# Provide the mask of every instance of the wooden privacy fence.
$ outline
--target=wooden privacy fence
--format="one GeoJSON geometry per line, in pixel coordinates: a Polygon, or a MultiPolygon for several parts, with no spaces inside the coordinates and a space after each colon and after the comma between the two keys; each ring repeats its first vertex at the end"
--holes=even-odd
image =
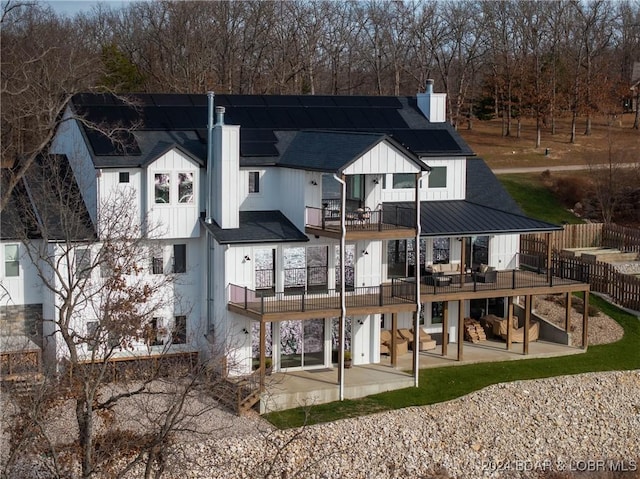
{"type": "Polygon", "coordinates": [[[614,248],[628,252],[640,252],[640,230],[611,224],[594,223],[580,224],[565,225],[563,229],[549,233],[544,233],[521,235],[520,244],[520,253],[525,254],[546,255],[547,236],[550,237],[552,251],[561,251],[562,249],[573,248],[601,247],[614,248]]]}
{"type": "Polygon", "coordinates": [[[609,295],[614,303],[629,309],[640,311],[640,276],[619,273],[612,264],[599,261],[593,262],[584,261],[580,257],[574,258],[566,258],[557,253],[553,253],[552,258],[552,269],[554,276],[589,282],[591,291],[609,295]]]}
{"type": "Polygon", "coordinates": [[[624,252],[640,253],[640,230],[611,224],[589,224],[565,225],[564,230],[549,233],[522,235],[520,243],[520,257],[538,258],[539,262],[546,263],[547,241],[551,242],[553,275],[560,277],[588,282],[592,291],[609,295],[616,304],[635,310],[640,310],[640,277],[621,273],[610,263],[579,257],[571,258],[561,255],[561,250],[569,248],[586,248],[591,247],[614,248],[624,252]]]}

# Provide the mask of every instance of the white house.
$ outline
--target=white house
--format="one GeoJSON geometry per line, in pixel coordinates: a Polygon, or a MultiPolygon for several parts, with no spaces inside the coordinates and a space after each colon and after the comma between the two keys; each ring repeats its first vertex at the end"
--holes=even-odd
{"type": "MultiPolygon", "coordinates": [[[[351,351],[355,366],[381,362],[381,354],[390,354],[392,365],[403,351],[396,330],[419,328],[441,344],[461,341],[459,323],[465,317],[479,317],[490,312],[504,318],[515,296],[569,291],[577,285],[553,283],[547,270],[539,276],[542,282],[517,282],[519,234],[533,232],[549,232],[560,228],[525,216],[481,159],[474,154],[445,118],[446,95],[434,93],[430,81],[425,92],[414,97],[139,94],[126,103],[110,95],[83,94],[74,97],[65,115],[81,115],[89,122],[65,121],[52,144],[52,153],[67,155],[91,219],[97,223],[103,201],[124,188],[133,193],[130,208],[142,224],[161,225],[154,239],[161,247],[149,253],[149,274],[182,274],[172,307],[156,320],[169,331],[183,327],[186,345],[206,355],[212,342],[229,351],[229,375],[246,375],[271,357],[275,371],[342,367],[342,350],[351,351]],[[114,142],[86,125],[117,123],[126,131],[114,142]]],[[[16,289],[11,300],[26,304],[45,302],[36,286],[12,286],[10,275],[15,272],[15,243],[6,243],[2,283],[16,289]]],[[[424,337],[424,348],[434,344],[424,337]]]]}

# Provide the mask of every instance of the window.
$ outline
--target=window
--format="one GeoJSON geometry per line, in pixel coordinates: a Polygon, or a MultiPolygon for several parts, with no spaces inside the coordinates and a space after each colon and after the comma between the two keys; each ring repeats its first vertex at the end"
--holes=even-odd
{"type": "Polygon", "coordinates": [[[428,177],[428,188],[446,188],[447,167],[432,167],[430,173],[428,177]]]}
{"type": "Polygon", "coordinates": [[[172,340],[173,344],[185,344],[187,335],[187,323],[185,315],[179,315],[175,316],[174,327],[172,336],[172,340]]]}
{"type": "Polygon", "coordinates": [[[19,245],[15,244],[10,245],[5,245],[5,277],[15,277],[19,276],[19,245]]]}
{"type": "Polygon", "coordinates": [[[170,201],[170,175],[165,173],[156,173],[155,176],[154,186],[155,200],[155,204],[168,204],[170,201]]]}
{"type": "Polygon", "coordinates": [[[186,273],[186,244],[177,244],[173,246],[174,250],[173,263],[173,273],[186,273]]]}
{"type": "Polygon", "coordinates": [[[414,188],[415,184],[415,175],[411,173],[398,173],[393,175],[393,189],[401,189],[414,188]]]}
{"type": "Polygon", "coordinates": [[[450,261],[450,238],[437,238],[433,240],[433,264],[448,264],[450,261]]]}
{"type": "Polygon", "coordinates": [[[154,317],[147,325],[146,331],[146,338],[148,346],[155,346],[164,344],[161,335],[160,326],[161,328],[161,318],[154,317]]]}
{"type": "Polygon", "coordinates": [[[259,181],[260,177],[259,172],[251,171],[253,172],[249,172],[249,193],[259,193],[260,189],[259,188],[259,181]]]}
{"type": "Polygon", "coordinates": [[[194,175],[191,171],[187,173],[178,173],[178,203],[185,204],[194,204],[194,196],[193,183],[194,175]]]}
{"type": "Polygon", "coordinates": [[[152,265],[151,263],[152,274],[163,274],[164,271],[163,258],[160,254],[160,256],[155,256],[155,254],[152,258],[152,265]]]}
{"type": "Polygon", "coordinates": [[[444,316],[444,302],[433,302],[431,310],[431,324],[442,324],[444,316]]]}
{"type": "Polygon", "coordinates": [[[91,263],[90,250],[87,248],[76,248],[75,253],[75,260],[76,274],[78,278],[85,279],[89,277],[90,273],[91,263]]]}
{"type": "Polygon", "coordinates": [[[129,183],[129,172],[119,172],[119,183],[129,183]]]}
{"type": "Polygon", "coordinates": [[[87,321],[87,336],[86,338],[89,351],[93,351],[98,344],[98,336],[99,330],[98,332],[99,321],[87,321]]]}

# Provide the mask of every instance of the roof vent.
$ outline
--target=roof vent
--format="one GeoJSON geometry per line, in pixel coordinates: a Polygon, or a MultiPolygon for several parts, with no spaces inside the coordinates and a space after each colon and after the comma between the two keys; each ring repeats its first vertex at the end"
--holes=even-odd
{"type": "Polygon", "coordinates": [[[225,107],[221,106],[217,106],[216,108],[215,106],[216,120],[216,124],[219,125],[223,125],[224,121],[225,107]]]}

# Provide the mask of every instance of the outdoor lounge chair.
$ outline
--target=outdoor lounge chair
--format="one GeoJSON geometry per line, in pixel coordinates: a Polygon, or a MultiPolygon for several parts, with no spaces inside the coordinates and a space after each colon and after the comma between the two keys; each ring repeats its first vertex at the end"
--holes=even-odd
{"type": "MultiPolygon", "coordinates": [[[[432,339],[431,335],[427,333],[421,328],[419,328],[419,338],[418,336],[419,344],[419,351],[431,350],[436,348],[436,341],[432,339]]],[[[409,332],[413,333],[413,329],[409,332]]]]}
{"type": "MultiPolygon", "coordinates": [[[[493,326],[493,334],[500,337],[505,340],[507,339],[507,319],[505,318],[499,321],[494,321],[493,326]]],[[[524,327],[517,328],[516,318],[512,318],[511,341],[515,343],[522,343],[524,340],[524,327]]],[[[531,322],[529,328],[529,341],[537,341],[539,337],[539,322],[531,322]]]]}
{"type": "MultiPolygon", "coordinates": [[[[391,350],[392,342],[392,335],[391,331],[382,329],[380,335],[380,343],[381,341],[380,350],[380,354],[390,354],[391,350]]],[[[408,344],[407,340],[403,338],[398,334],[398,336],[395,341],[396,347],[396,355],[400,355],[408,353],[408,344]]]]}
{"type": "MultiPolygon", "coordinates": [[[[430,335],[425,332],[420,328],[419,331],[419,339],[418,343],[419,351],[423,351],[433,349],[436,347],[436,341],[432,339],[430,335]]],[[[409,349],[413,349],[413,345],[414,339],[413,329],[399,329],[398,331],[401,336],[408,341],[409,349]]]]}

